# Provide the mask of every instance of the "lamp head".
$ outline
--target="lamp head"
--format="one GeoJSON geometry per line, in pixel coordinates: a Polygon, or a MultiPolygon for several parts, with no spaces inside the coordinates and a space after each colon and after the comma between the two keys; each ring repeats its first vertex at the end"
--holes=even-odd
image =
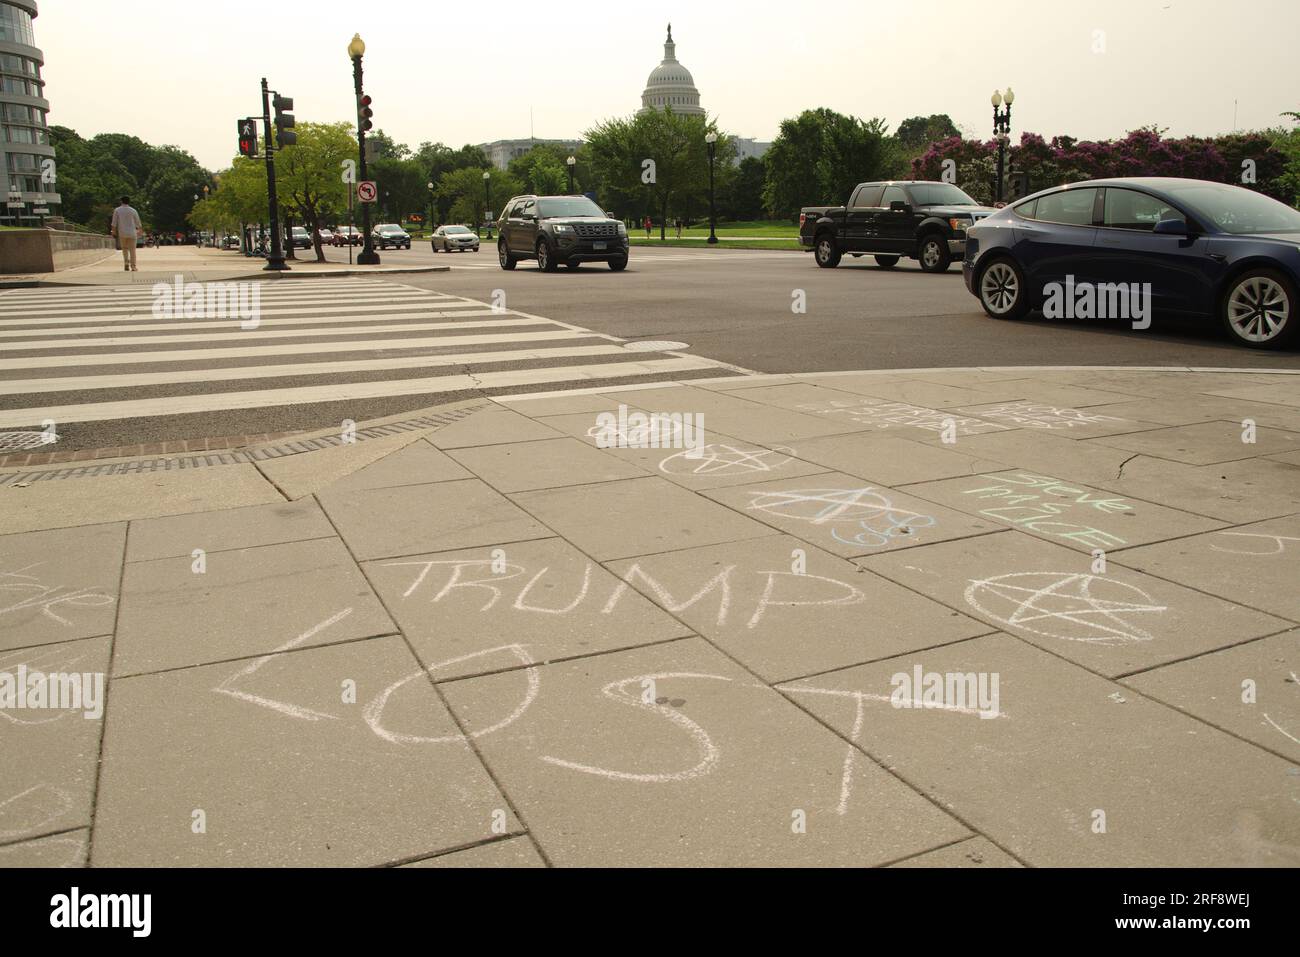
{"type": "Polygon", "coordinates": [[[711,131],[707,134],[705,138],[706,142],[711,144],[716,143],[718,138],[716,133],[711,131]]]}
{"type": "Polygon", "coordinates": [[[366,47],[364,42],[358,33],[354,35],[348,46],[348,54],[351,59],[356,59],[360,58],[364,55],[366,47]]]}
{"type": "Polygon", "coordinates": [[[1004,102],[1009,108],[1013,103],[1015,98],[1015,94],[1009,86],[1004,94],[1004,102]]]}

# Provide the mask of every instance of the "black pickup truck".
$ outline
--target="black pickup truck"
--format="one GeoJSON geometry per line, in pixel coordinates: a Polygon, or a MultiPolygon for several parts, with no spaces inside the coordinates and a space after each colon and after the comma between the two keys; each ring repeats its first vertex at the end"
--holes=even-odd
{"type": "Polygon", "coordinates": [[[901,257],[917,259],[925,272],[942,272],[964,255],[966,228],[997,210],[982,206],[953,184],[929,181],[894,181],[859,184],[845,207],[804,207],[800,215],[800,245],[813,250],[818,267],[832,268],[838,265],[843,255],[873,254],[880,268],[893,268],[901,257]]]}

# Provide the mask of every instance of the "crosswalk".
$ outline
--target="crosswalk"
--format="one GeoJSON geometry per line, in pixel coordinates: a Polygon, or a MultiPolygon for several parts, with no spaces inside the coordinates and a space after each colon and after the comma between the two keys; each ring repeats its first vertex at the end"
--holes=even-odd
{"type": "Polygon", "coordinates": [[[399,283],[366,278],[264,280],[230,295],[228,308],[207,298],[203,308],[184,309],[198,284],[191,285],[164,311],[160,289],[144,285],[66,289],[14,290],[0,294],[0,429],[38,428],[48,420],[63,425],[324,403],[430,396],[427,403],[412,399],[411,409],[439,403],[447,393],[485,390],[493,394],[660,379],[745,372],[707,358],[680,354],[635,352],[624,349],[623,340],[566,323],[399,283]],[[232,304],[256,302],[255,318],[232,304]]]}

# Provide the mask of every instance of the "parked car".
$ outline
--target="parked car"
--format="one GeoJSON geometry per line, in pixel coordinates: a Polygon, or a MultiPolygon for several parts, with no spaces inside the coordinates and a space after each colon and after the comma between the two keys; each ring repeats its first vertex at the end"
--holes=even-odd
{"type": "Polygon", "coordinates": [[[312,244],[311,233],[304,227],[296,226],[291,229],[291,244],[294,249],[300,248],[305,249],[311,248],[312,244]]]}
{"type": "Polygon", "coordinates": [[[341,226],[333,231],[332,245],[337,246],[358,245],[362,244],[362,233],[353,226],[341,226]]]}
{"type": "Polygon", "coordinates": [[[1149,284],[1152,312],[1216,318],[1236,343],[1252,348],[1273,349],[1294,341],[1300,321],[1300,212],[1251,189],[1195,179],[1135,177],[1080,182],[1044,191],[997,212],[969,230],[962,272],[967,286],[991,318],[1016,319],[1041,306],[1051,287],[1075,289],[1089,283],[1100,298],[1149,284]]]}
{"type": "Polygon", "coordinates": [[[321,228],[317,234],[321,246],[332,245],[333,241],[333,232],[327,228],[321,228]]]}
{"type": "Polygon", "coordinates": [[[372,231],[371,238],[373,246],[382,250],[390,247],[411,249],[411,237],[397,224],[382,224],[376,226],[372,231]]]}
{"type": "Polygon", "coordinates": [[[470,250],[477,252],[480,247],[480,239],[473,231],[462,225],[439,226],[431,238],[432,249],[435,253],[441,251],[445,252],[470,250]]]}
{"type": "Polygon", "coordinates": [[[221,246],[222,249],[239,249],[241,245],[239,238],[237,236],[227,235],[222,239],[221,246]]]}
{"type": "Polygon", "coordinates": [[[541,270],[553,273],[561,262],[569,269],[577,269],[582,262],[606,262],[612,270],[621,271],[628,265],[630,245],[625,224],[610,217],[588,198],[581,196],[546,196],[526,195],[512,198],[504,207],[498,223],[498,252],[501,269],[512,270],[520,260],[536,259],[541,270]]]}
{"type": "Polygon", "coordinates": [[[818,267],[835,268],[845,253],[857,256],[872,254],[880,268],[893,268],[902,257],[917,259],[925,272],[945,272],[952,261],[963,256],[967,228],[996,210],[982,206],[954,184],[929,181],[894,181],[859,184],[844,207],[803,207],[800,216],[800,245],[813,250],[818,267]]]}

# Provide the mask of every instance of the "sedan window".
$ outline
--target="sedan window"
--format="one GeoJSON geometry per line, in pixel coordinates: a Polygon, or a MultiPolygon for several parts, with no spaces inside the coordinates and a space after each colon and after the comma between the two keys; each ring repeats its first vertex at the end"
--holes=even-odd
{"type": "Polygon", "coordinates": [[[1038,198],[1034,218],[1041,221],[1071,225],[1089,226],[1093,224],[1093,209],[1097,193],[1096,188],[1076,188],[1061,190],[1038,198]]]}
{"type": "Polygon", "coordinates": [[[1170,205],[1148,194],[1131,189],[1107,188],[1104,201],[1103,226],[1135,230],[1152,231],[1158,222],[1167,219],[1185,221],[1185,217],[1170,205]]]}

